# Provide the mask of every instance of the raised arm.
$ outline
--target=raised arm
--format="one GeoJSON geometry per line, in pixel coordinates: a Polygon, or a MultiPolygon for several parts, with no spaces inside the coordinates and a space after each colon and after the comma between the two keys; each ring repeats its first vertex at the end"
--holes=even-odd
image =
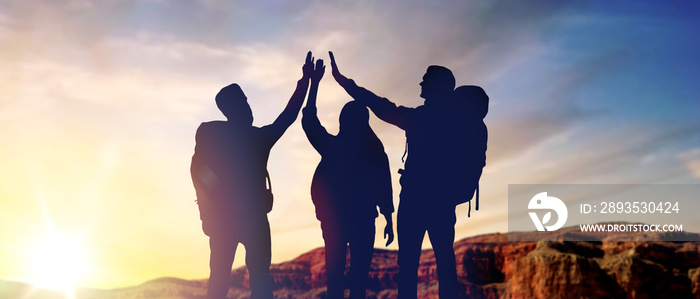
{"type": "Polygon", "coordinates": [[[309,94],[308,100],[305,108],[316,108],[316,100],[318,88],[321,80],[325,72],[325,66],[322,59],[317,59],[315,69],[311,72],[310,76],[311,88],[309,94]]]}
{"type": "Polygon", "coordinates": [[[321,124],[317,116],[316,100],[319,83],[325,72],[325,66],[322,59],[318,59],[316,65],[316,67],[310,77],[311,85],[307,102],[303,111],[302,126],[309,141],[316,150],[320,153],[322,153],[324,144],[326,139],[330,138],[330,134],[327,131],[321,124]]]}
{"type": "Polygon", "coordinates": [[[272,137],[273,135],[275,141],[280,138],[289,126],[295,121],[303,103],[309,84],[309,79],[314,66],[313,65],[313,58],[311,52],[309,51],[306,57],[305,63],[302,68],[303,74],[302,78],[297,82],[297,86],[288,103],[284,110],[282,112],[272,124],[265,127],[273,131],[272,137]]]}
{"type": "Polygon", "coordinates": [[[392,102],[385,98],[380,97],[368,90],[357,85],[353,80],[346,77],[339,72],[333,53],[329,51],[333,76],[340,86],[344,88],[348,94],[356,100],[370,108],[376,116],[384,121],[395,125],[402,129],[406,130],[407,114],[408,110],[399,108],[392,102]]]}

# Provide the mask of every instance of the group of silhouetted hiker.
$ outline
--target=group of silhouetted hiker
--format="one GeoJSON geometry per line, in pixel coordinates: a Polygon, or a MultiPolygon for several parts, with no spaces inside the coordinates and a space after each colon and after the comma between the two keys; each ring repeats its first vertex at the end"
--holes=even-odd
{"type": "Polygon", "coordinates": [[[322,158],[313,175],[311,194],[324,239],[327,274],[327,298],[343,298],[345,289],[344,276],[348,244],[351,258],[349,277],[350,298],[365,298],[366,285],[373,254],[377,208],[386,220],[384,235],[387,247],[394,239],[392,216],[394,211],[389,163],[382,143],[370,126],[368,107],[379,118],[404,130],[407,136],[405,167],[399,171],[401,188],[397,222],[399,266],[398,291],[399,298],[417,298],[417,273],[423,239],[427,230],[436,258],[440,298],[455,298],[460,292],[453,247],[457,205],[469,201],[475,196],[478,210],[479,180],[485,161],[487,131],[483,120],[488,110],[488,95],[478,86],[462,86],[455,90],[455,78],[450,70],[441,66],[429,66],[423,78],[420,96],[425,99],[425,104],[415,108],[400,107],[360,86],[339,72],[332,51],[330,55],[333,78],[353,98],[340,111],[340,128],[337,135],[329,134],[317,117],[316,100],[318,87],[326,69],[322,59],[314,60],[309,51],[302,69],[303,75],[285,109],[272,124],[261,127],[253,127],[253,115],[246,96],[237,84],[226,85],[216,96],[216,104],[228,120],[202,123],[196,133],[196,144],[191,169],[204,232],[210,239],[210,276],[206,298],[227,298],[232,265],[238,242],[246,247],[246,263],[249,273],[251,298],[273,298],[272,283],[269,271],[271,260],[271,237],[267,213],[271,211],[273,202],[272,189],[267,163],[271,148],[296,119],[308,90],[308,99],[303,111],[302,126],[310,143],[322,158]]]}

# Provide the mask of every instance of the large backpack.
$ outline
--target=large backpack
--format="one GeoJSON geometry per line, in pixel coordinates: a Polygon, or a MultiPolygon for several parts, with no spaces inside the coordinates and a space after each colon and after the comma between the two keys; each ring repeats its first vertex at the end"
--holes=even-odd
{"type": "Polygon", "coordinates": [[[482,170],[486,163],[486,155],[488,136],[488,131],[486,125],[483,120],[488,112],[489,97],[480,86],[466,85],[457,88],[454,92],[454,100],[456,105],[463,109],[456,109],[463,117],[460,128],[463,134],[465,142],[461,142],[457,143],[459,154],[455,158],[463,169],[464,175],[464,182],[468,188],[467,196],[459,199],[459,203],[469,202],[469,209],[468,216],[470,216],[472,198],[476,198],[475,209],[479,210],[479,181],[482,174],[482,170]]]}
{"type": "Polygon", "coordinates": [[[486,126],[483,120],[488,111],[488,97],[479,86],[461,86],[454,91],[453,98],[438,105],[434,104],[430,107],[424,106],[416,108],[415,113],[419,120],[405,131],[407,138],[403,161],[409,149],[409,143],[415,143],[411,148],[417,147],[415,153],[422,152],[419,160],[412,160],[410,168],[418,170],[411,172],[400,170],[402,188],[411,188],[416,191],[416,185],[431,186],[430,189],[418,188],[424,195],[431,194],[449,199],[455,205],[469,202],[469,217],[471,210],[471,200],[476,197],[476,210],[479,210],[479,182],[486,159],[486,151],[488,135],[486,126]]]}

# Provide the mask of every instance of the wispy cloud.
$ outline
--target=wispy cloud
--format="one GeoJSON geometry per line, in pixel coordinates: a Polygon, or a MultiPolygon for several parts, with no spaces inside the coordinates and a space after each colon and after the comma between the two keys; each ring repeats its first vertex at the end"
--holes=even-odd
{"type": "Polygon", "coordinates": [[[684,163],[688,170],[695,178],[700,179],[700,148],[697,148],[678,154],[678,158],[684,163]]]}

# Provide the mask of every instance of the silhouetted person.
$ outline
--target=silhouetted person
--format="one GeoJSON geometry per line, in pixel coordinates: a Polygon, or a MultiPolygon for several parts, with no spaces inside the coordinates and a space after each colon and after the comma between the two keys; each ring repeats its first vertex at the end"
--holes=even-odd
{"type": "Polygon", "coordinates": [[[417,272],[423,239],[427,230],[436,257],[440,298],[453,298],[457,296],[459,289],[453,245],[455,234],[454,225],[456,221],[455,208],[457,204],[471,198],[474,192],[473,182],[468,182],[468,186],[457,178],[464,177],[465,170],[454,166],[455,161],[462,160],[460,155],[475,155],[476,151],[458,152],[466,149],[470,142],[463,131],[465,126],[461,120],[460,106],[454,94],[455,78],[450,70],[441,66],[430,66],[423,77],[420,96],[425,99],[425,104],[416,108],[398,107],[393,103],[357,85],[354,81],[343,76],[338,70],[333,54],[329,52],[331,59],[332,72],[335,79],[354,99],[366,105],[381,119],[406,131],[407,140],[407,158],[400,181],[402,187],[398,215],[399,269],[399,298],[416,298],[417,284],[417,272]]]}
{"type": "Polygon", "coordinates": [[[298,81],[296,89],[284,110],[272,124],[262,127],[253,126],[253,115],[246,96],[237,84],[232,84],[223,88],[216,96],[216,104],[228,120],[202,123],[197,130],[195,152],[192,159],[191,172],[197,196],[204,233],[210,237],[210,275],[207,293],[207,298],[214,299],[226,298],[229,289],[231,269],[238,243],[243,244],[246,248],[246,262],[250,279],[251,298],[272,298],[272,289],[269,271],[271,260],[271,246],[270,229],[267,216],[272,204],[269,192],[266,188],[267,162],[271,148],[295,120],[302,105],[308,88],[310,71],[313,71],[313,60],[309,51],[303,68],[303,77],[298,81]]]}
{"type": "Polygon", "coordinates": [[[325,67],[319,58],[314,72],[311,76],[311,86],[308,100],[303,112],[302,124],[309,141],[322,157],[313,177],[311,193],[316,210],[316,216],[320,220],[325,244],[325,254],[328,283],[327,293],[329,298],[343,298],[347,246],[349,242],[351,259],[350,272],[350,298],[365,298],[366,287],[369,269],[372,261],[375,232],[375,220],[378,206],[387,223],[384,232],[387,247],[394,239],[392,219],[391,215],[394,211],[389,163],[382,144],[369,125],[369,112],[365,106],[355,101],[351,101],[344,106],[340,115],[340,130],[337,136],[329,134],[319,121],[316,109],[316,97],[319,83],[324,73],[325,67]]]}

